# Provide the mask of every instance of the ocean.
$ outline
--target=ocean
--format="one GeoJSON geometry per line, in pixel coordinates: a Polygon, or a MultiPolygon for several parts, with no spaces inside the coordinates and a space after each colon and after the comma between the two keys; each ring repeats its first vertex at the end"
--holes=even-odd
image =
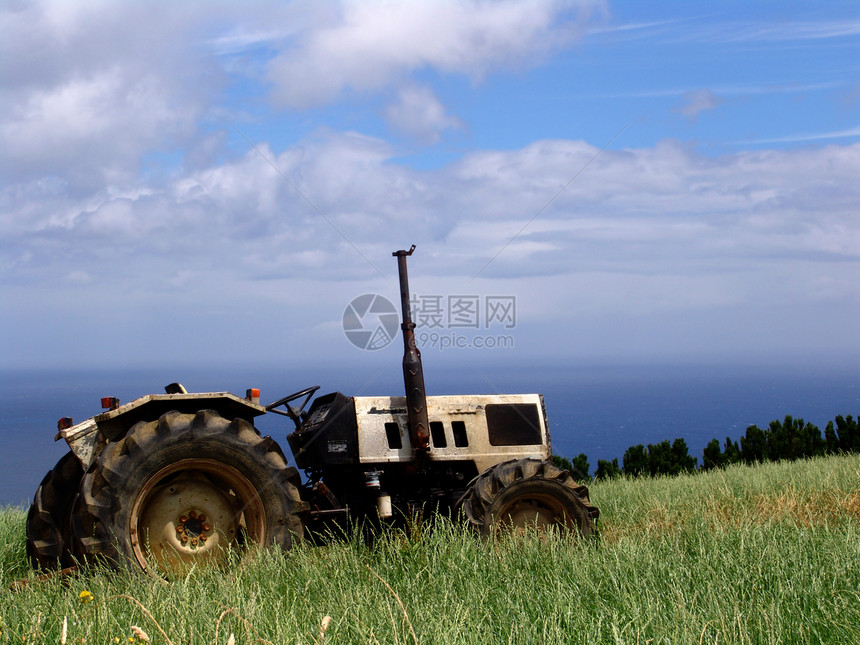
{"type": "MultiPolygon", "coordinates": [[[[428,394],[540,392],[544,395],[555,454],[570,457],[585,452],[594,472],[598,459],[621,458],[628,446],[683,438],[700,462],[703,448],[712,439],[739,438],[752,423],[762,427],[788,414],[817,425],[823,432],[827,422],[839,415],[860,415],[860,367],[853,363],[841,366],[804,364],[763,366],[737,365],[578,365],[571,367],[534,366],[526,368],[425,368],[428,394]]],[[[58,418],[71,415],[76,423],[101,412],[100,397],[117,395],[124,403],[144,394],[163,392],[163,386],[180,379],[190,391],[230,391],[242,397],[248,387],[260,387],[264,404],[311,385],[322,385],[320,392],[339,390],[347,394],[401,394],[403,387],[398,363],[390,369],[374,370],[320,368],[308,379],[309,370],[233,368],[166,370],[0,370],[0,505],[28,505],[42,477],[68,449],[64,442],[53,442],[58,418]]],[[[271,435],[289,452],[285,437],[293,425],[286,417],[267,415],[256,422],[262,433],[271,435]]]]}

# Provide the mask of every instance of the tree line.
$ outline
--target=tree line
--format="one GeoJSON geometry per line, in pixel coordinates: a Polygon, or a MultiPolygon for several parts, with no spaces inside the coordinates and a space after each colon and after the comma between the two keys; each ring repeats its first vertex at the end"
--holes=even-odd
{"type": "MultiPolygon", "coordinates": [[[[620,465],[617,458],[610,460],[598,460],[594,478],[601,479],[625,475],[634,477],[643,476],[674,475],[699,469],[706,470],[721,468],[737,463],[755,464],[765,461],[792,460],[831,454],[860,452],[860,418],[838,416],[827,424],[823,435],[818,427],[787,415],[783,421],[772,420],[766,430],[754,425],[749,426],[738,442],[727,436],[723,443],[714,438],[705,446],[700,467],[697,458],[689,455],[688,447],[684,439],[665,440],[655,444],[636,444],[625,451],[620,465]]],[[[589,460],[583,452],[571,460],[557,455],[551,457],[558,467],[569,470],[578,481],[591,480],[589,460]]]]}

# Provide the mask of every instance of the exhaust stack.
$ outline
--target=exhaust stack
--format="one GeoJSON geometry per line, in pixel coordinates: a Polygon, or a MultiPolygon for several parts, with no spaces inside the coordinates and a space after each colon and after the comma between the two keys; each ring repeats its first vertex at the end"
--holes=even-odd
{"type": "Polygon", "coordinates": [[[419,465],[424,461],[429,450],[429,442],[430,438],[425,386],[420,352],[416,346],[414,330],[416,326],[411,317],[410,298],[406,258],[411,256],[416,247],[414,243],[409,250],[398,250],[391,255],[397,257],[399,276],[403,322],[401,326],[404,342],[403,370],[407,404],[408,428],[415,458],[419,465]]]}

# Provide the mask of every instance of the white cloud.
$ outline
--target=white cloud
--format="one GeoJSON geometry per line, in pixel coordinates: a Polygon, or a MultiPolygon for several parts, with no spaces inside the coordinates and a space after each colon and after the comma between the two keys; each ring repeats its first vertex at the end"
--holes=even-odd
{"type": "MultiPolygon", "coordinates": [[[[23,304],[5,319],[39,313],[41,305],[22,297],[18,291],[37,285],[44,302],[62,302],[70,314],[86,319],[108,294],[125,294],[127,314],[116,312],[102,322],[150,334],[142,321],[123,318],[149,306],[155,316],[168,315],[186,335],[175,344],[186,352],[202,351],[193,320],[202,315],[219,327],[247,326],[244,312],[254,312],[262,345],[278,342],[299,357],[313,353],[321,323],[338,318],[349,298],[371,289],[397,297],[391,251],[416,243],[420,250],[412,261],[416,291],[510,293],[521,295],[535,324],[648,316],[654,325],[715,310],[734,317],[747,306],[743,330],[780,308],[820,311],[809,325],[824,325],[824,313],[860,300],[860,187],[860,144],[796,151],[770,151],[706,157],[670,141],[651,148],[603,152],[543,213],[533,216],[599,149],[583,142],[547,139],[517,150],[476,153],[437,171],[416,171],[391,163],[395,151],[383,142],[365,136],[331,133],[307,139],[276,155],[264,144],[258,148],[279,168],[277,172],[254,150],[240,159],[136,190],[104,192],[81,199],[57,185],[49,205],[30,199],[6,203],[4,223],[26,211],[27,228],[7,226],[0,251],[4,280],[1,296],[23,304]],[[281,177],[282,173],[322,212],[321,216],[281,177]]],[[[98,335],[102,323],[94,320],[92,333],[98,335]]]]}
{"type": "MultiPolygon", "coordinates": [[[[768,317],[761,307],[782,307],[819,326],[836,319],[839,305],[856,319],[860,239],[859,144],[850,145],[854,130],[832,133],[840,144],[802,151],[778,150],[707,156],[673,140],[635,149],[603,151],[582,140],[548,139],[509,149],[470,151],[433,171],[406,166],[396,145],[365,133],[324,130],[325,110],[272,119],[267,97],[297,109],[366,94],[391,128],[428,144],[464,126],[442,101],[433,79],[450,74],[479,79],[491,72],[531,67],[574,40],[600,5],[590,2],[299,3],[195,4],[56,2],[5,4],[0,13],[0,302],[16,303],[0,311],[5,336],[18,348],[45,346],[56,353],[125,346],[146,360],[167,324],[171,353],[191,359],[253,324],[261,345],[305,356],[329,350],[329,326],[352,295],[375,288],[397,295],[390,252],[416,242],[415,283],[437,290],[470,289],[519,293],[547,326],[572,316],[600,321],[641,313],[668,327],[692,311],[749,310],[748,330],[768,317]],[[239,119],[259,150],[231,149],[232,124],[239,119]],[[233,82],[253,85],[247,94],[221,94],[233,82]]],[[[690,118],[717,105],[719,86],[688,97],[684,110],[690,118]]],[[[255,349],[237,342],[234,357],[255,349]]],[[[385,131],[377,121],[363,132],[385,131]]]]}
{"type": "Polygon", "coordinates": [[[455,129],[463,129],[462,121],[449,113],[430,87],[411,85],[401,89],[398,93],[398,101],[388,106],[384,113],[390,127],[412,138],[424,143],[434,144],[438,142],[445,131],[455,129]]]}
{"type": "Polygon", "coordinates": [[[691,121],[695,122],[699,115],[703,112],[713,110],[726,101],[718,96],[705,88],[686,92],[683,96],[684,103],[675,110],[686,117],[691,121]]]}
{"type": "Polygon", "coordinates": [[[845,41],[860,34],[860,22],[853,15],[849,18],[828,20],[817,20],[812,18],[801,20],[787,18],[776,21],[754,20],[722,20],[711,14],[685,18],[638,23],[617,24],[590,30],[597,37],[606,36],[615,39],[641,40],[658,39],[663,42],[728,43],[778,43],[782,45],[795,42],[802,46],[811,40],[845,41]]]}
{"type": "Polygon", "coordinates": [[[223,152],[223,138],[204,131],[213,124],[245,119],[222,93],[233,79],[255,84],[258,100],[264,99],[264,60],[271,58],[269,71],[274,99],[294,107],[317,105],[340,98],[344,91],[389,88],[398,98],[385,112],[393,128],[424,143],[435,143],[441,133],[461,125],[428,88],[408,79],[412,73],[427,69],[479,78],[491,71],[532,66],[570,42],[585,25],[596,4],[590,1],[543,0],[533,3],[505,2],[314,2],[218,4],[205,8],[192,4],[81,2],[38,0],[0,8],[0,171],[10,183],[36,182],[55,175],[83,194],[102,185],[133,182],[150,154],[165,155],[177,151],[168,172],[184,163],[204,166],[223,152]]]}
{"type": "Polygon", "coordinates": [[[87,284],[91,283],[93,279],[91,275],[83,271],[73,270],[67,274],[64,278],[66,281],[75,284],[87,284]]]}
{"type": "Polygon", "coordinates": [[[821,141],[850,138],[856,138],[860,137],[860,125],[854,127],[836,131],[813,133],[801,133],[766,139],[756,139],[742,143],[757,143],[761,144],[768,143],[789,143],[804,142],[821,141]]]}
{"type": "Polygon", "coordinates": [[[706,32],[710,34],[712,40],[726,42],[750,41],[755,42],[779,42],[841,39],[853,37],[860,35],[860,20],[854,19],[845,20],[814,20],[802,21],[785,20],[778,23],[768,23],[748,21],[742,22],[730,22],[724,23],[715,29],[706,28],[706,32]]]}
{"type": "Polygon", "coordinates": [[[432,69],[442,73],[464,74],[478,80],[488,72],[507,67],[530,67],[583,32],[589,15],[597,3],[544,0],[526,3],[504,0],[492,3],[467,1],[416,2],[368,1],[341,2],[338,19],[299,38],[296,45],[287,48],[271,61],[269,71],[276,100],[283,105],[298,108],[320,105],[336,100],[345,92],[377,90],[399,82],[415,70],[432,69]]]}
{"type": "MultiPolygon", "coordinates": [[[[11,202],[5,249],[32,253],[31,268],[47,275],[55,270],[57,246],[63,249],[62,262],[74,261],[82,272],[116,254],[134,255],[140,263],[158,262],[162,256],[181,257],[184,269],[213,267],[242,277],[265,272],[281,278],[300,274],[307,267],[320,268],[320,277],[338,279],[346,265],[368,277],[376,273],[342,238],[339,231],[368,257],[382,258],[389,248],[413,239],[447,257],[440,272],[469,275],[525,227],[521,235],[488,268],[486,276],[537,273],[564,274],[592,264],[629,270],[685,272],[712,260],[718,268],[744,257],[805,257],[858,258],[860,242],[856,213],[860,192],[852,178],[860,175],[860,144],[801,151],[746,152],[709,159],[668,140],[653,148],[604,152],[538,216],[539,211],[599,150],[583,142],[546,140],[515,151],[475,153],[444,169],[420,172],[390,162],[396,151],[383,142],[366,136],[332,133],[306,140],[276,156],[266,145],[235,161],[194,172],[165,184],[96,194],[83,199],[60,193],[47,205],[11,202]],[[28,212],[26,228],[15,227],[16,209],[28,212]],[[83,243],[95,239],[111,240],[109,251],[83,243]],[[212,262],[217,256],[233,258],[227,265],[212,262]]],[[[118,278],[128,267],[119,266],[118,278]]]]}
{"type": "Polygon", "coordinates": [[[90,189],[107,181],[126,180],[136,175],[144,152],[187,144],[197,131],[199,120],[206,111],[208,100],[223,81],[217,65],[194,52],[195,18],[189,10],[158,11],[154,3],[66,2],[23,2],[19,11],[6,6],[0,13],[3,36],[0,49],[0,170],[6,177],[21,181],[53,175],[64,176],[90,189]]]}

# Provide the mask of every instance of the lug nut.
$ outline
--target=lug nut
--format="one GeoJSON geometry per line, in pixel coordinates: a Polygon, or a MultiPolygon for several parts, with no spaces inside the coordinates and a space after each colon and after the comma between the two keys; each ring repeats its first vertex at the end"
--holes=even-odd
{"type": "Polygon", "coordinates": [[[180,517],[180,521],[183,525],[184,524],[187,522],[188,518],[185,514],[180,517]]]}
{"type": "Polygon", "coordinates": [[[193,519],[197,518],[197,514],[196,511],[192,510],[188,514],[190,518],[193,519]]]}
{"type": "Polygon", "coordinates": [[[196,518],[201,522],[205,522],[206,518],[205,514],[201,514],[196,518]]]}
{"type": "Polygon", "coordinates": [[[204,531],[208,532],[211,528],[210,524],[206,523],[202,527],[204,531]]]}

